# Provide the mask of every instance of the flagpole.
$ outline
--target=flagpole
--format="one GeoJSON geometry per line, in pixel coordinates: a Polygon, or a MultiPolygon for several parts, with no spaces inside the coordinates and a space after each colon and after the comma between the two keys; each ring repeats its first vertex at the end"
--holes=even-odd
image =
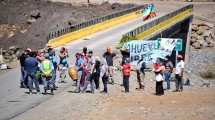
{"type": "Polygon", "coordinates": [[[176,53],[175,62],[175,68],[177,64],[177,60],[178,52],[176,49],[176,53]]]}

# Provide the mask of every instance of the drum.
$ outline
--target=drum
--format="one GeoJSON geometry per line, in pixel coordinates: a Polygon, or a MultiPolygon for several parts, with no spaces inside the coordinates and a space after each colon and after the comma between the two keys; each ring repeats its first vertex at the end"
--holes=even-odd
{"type": "Polygon", "coordinates": [[[70,76],[74,81],[78,79],[78,73],[75,67],[74,66],[70,66],[68,69],[68,72],[70,76]]]}

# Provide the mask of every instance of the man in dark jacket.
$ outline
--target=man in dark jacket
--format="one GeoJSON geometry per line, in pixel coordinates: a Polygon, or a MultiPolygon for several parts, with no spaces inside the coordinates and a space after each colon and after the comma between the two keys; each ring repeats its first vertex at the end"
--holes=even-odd
{"type": "Polygon", "coordinates": [[[136,90],[139,90],[144,89],[145,86],[144,81],[145,74],[144,70],[146,69],[146,65],[144,61],[143,62],[143,58],[140,54],[139,56],[139,59],[137,63],[137,71],[136,69],[137,75],[137,82],[138,86],[137,86],[136,90]]]}
{"type": "Polygon", "coordinates": [[[36,75],[38,68],[38,62],[35,57],[32,56],[34,56],[32,52],[30,52],[29,54],[30,58],[29,56],[25,61],[25,66],[28,78],[29,91],[30,93],[28,94],[32,94],[33,86],[33,82],[34,82],[37,92],[37,94],[40,94],[39,83],[38,78],[37,80],[37,75],[36,75]]]}
{"type": "Polygon", "coordinates": [[[20,84],[20,88],[23,88],[28,86],[28,82],[26,70],[25,65],[25,61],[28,56],[28,52],[30,51],[26,50],[25,50],[23,54],[20,56],[19,61],[20,59],[21,71],[21,75],[20,84]]]}

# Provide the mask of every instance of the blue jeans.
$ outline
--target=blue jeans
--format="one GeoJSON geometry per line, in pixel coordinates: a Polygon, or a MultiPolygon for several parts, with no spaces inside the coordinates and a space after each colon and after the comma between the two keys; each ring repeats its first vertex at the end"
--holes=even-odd
{"type": "Polygon", "coordinates": [[[21,85],[23,82],[26,87],[28,84],[28,78],[27,73],[24,67],[21,67],[21,77],[20,81],[21,85]]]}
{"type": "Polygon", "coordinates": [[[52,72],[52,83],[55,88],[56,76],[56,70],[55,68],[52,72]]]}
{"type": "Polygon", "coordinates": [[[167,90],[170,90],[170,82],[171,72],[166,72],[165,75],[165,80],[167,84],[167,90]]]}
{"type": "Polygon", "coordinates": [[[82,73],[82,71],[79,71],[78,74],[78,78],[76,82],[76,91],[79,92],[83,89],[82,88],[80,84],[82,73]]]}
{"type": "Polygon", "coordinates": [[[125,89],[125,92],[129,92],[129,77],[131,76],[127,75],[123,75],[123,85],[125,89]]]}
{"type": "Polygon", "coordinates": [[[48,77],[44,76],[42,76],[42,79],[44,83],[44,90],[48,90],[49,87],[51,90],[54,89],[52,78],[52,76],[48,77]]]}
{"type": "Polygon", "coordinates": [[[29,92],[32,92],[33,88],[33,84],[34,82],[37,92],[40,92],[39,85],[39,81],[38,81],[36,73],[28,73],[27,76],[28,76],[28,80],[29,92]]]}
{"type": "Polygon", "coordinates": [[[92,73],[91,75],[90,72],[88,72],[86,78],[83,89],[83,92],[86,92],[87,87],[90,81],[91,87],[91,93],[94,93],[94,81],[92,73]]]}

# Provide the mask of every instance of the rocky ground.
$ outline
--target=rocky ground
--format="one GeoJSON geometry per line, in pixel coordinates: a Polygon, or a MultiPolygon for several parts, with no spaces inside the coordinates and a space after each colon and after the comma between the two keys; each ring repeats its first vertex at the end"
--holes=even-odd
{"type": "Polygon", "coordinates": [[[49,32],[69,25],[69,20],[72,24],[82,22],[93,18],[121,10],[129,8],[135,6],[132,4],[127,4],[123,5],[117,4],[117,7],[114,9],[111,8],[111,4],[105,3],[100,5],[94,4],[85,5],[87,4],[77,4],[57,2],[52,2],[44,0],[1,0],[0,3],[0,48],[7,50],[11,46],[15,45],[23,49],[30,47],[33,49],[41,48],[45,46],[47,42],[47,36],[49,32]]]}

